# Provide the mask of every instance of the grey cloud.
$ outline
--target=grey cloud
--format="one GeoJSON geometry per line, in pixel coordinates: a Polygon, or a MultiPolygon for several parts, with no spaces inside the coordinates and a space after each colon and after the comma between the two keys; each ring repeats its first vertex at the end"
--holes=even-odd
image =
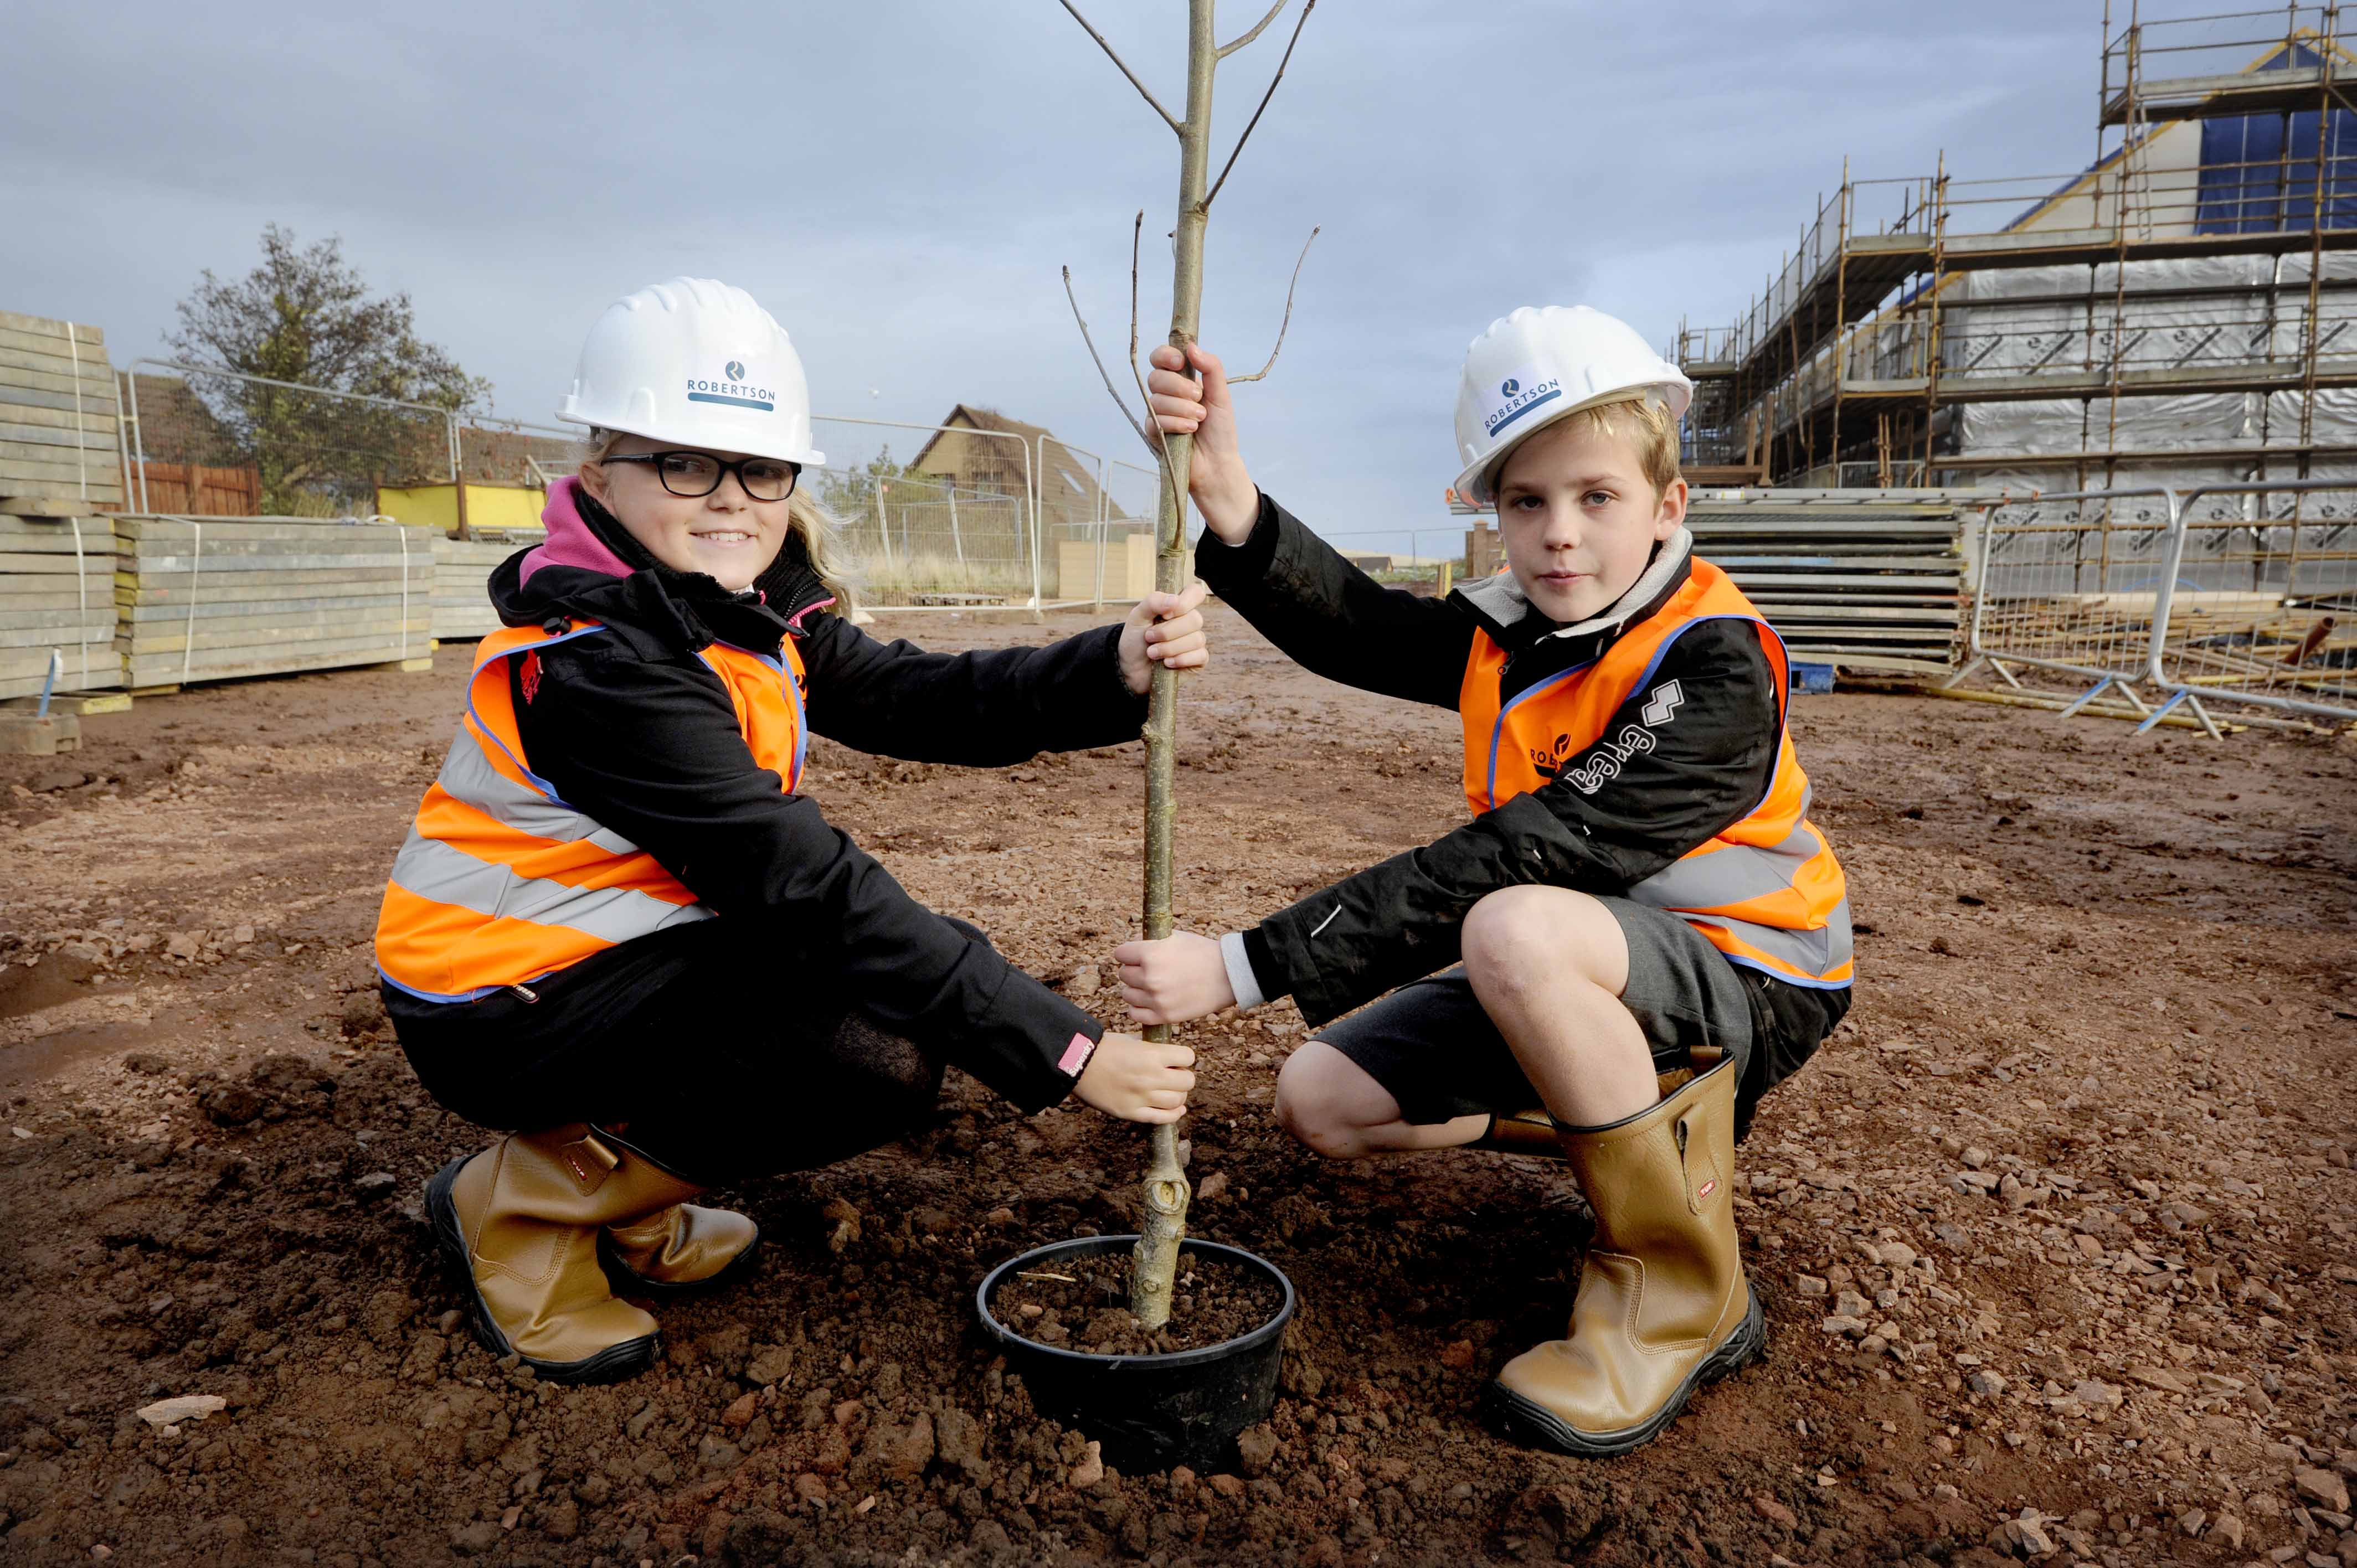
{"type": "MultiPolygon", "coordinates": [[[[1129,215],[1147,210],[1146,319],[1168,318],[1166,231],[1176,167],[1169,136],[1051,0],[996,4],[467,5],[428,0],[389,9],[130,4],[22,7],[0,67],[0,203],[43,236],[0,253],[0,307],[100,323],[119,362],[152,350],[199,270],[243,271],[264,221],[341,236],[374,283],[412,292],[424,329],[495,382],[502,413],[545,420],[589,320],[615,295],[682,270],[751,288],[794,332],[822,409],[929,422],[956,400],[993,403],[1108,453],[1135,458],[1071,329],[1056,270],[1069,262],[1102,344],[1125,332],[1129,215]]],[[[2095,69],[2094,12],[2028,0],[1955,9],[1838,5],[1409,4],[1407,0],[1326,0],[1212,220],[1204,337],[1232,360],[1258,363],[1276,329],[1286,272],[1310,224],[1323,222],[1276,377],[1243,393],[1247,451],[1272,488],[1329,531],[1442,526],[1455,374],[1466,340],[1516,304],[1588,298],[1665,342],[1681,318],[1730,319],[1777,263],[1849,154],[1860,177],[1927,174],[1943,148],[1959,175],[2067,171],[2088,161],[2095,69]]],[[[1094,0],[1083,6],[1174,104],[1182,10],[1174,1],[1094,0]]],[[[1275,28],[1222,77],[1222,146],[1240,129],[1283,44],[1275,28]]]]}

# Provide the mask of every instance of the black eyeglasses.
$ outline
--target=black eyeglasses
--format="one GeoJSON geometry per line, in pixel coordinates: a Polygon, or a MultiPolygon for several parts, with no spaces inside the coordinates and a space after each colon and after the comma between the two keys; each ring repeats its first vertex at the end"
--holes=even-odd
{"type": "Polygon", "coordinates": [[[724,475],[734,472],[748,498],[763,502],[787,499],[795,489],[801,466],[779,459],[754,456],[729,462],[703,452],[671,450],[651,453],[611,455],[598,461],[651,464],[664,489],[673,495],[691,499],[707,497],[716,489],[724,475]]]}

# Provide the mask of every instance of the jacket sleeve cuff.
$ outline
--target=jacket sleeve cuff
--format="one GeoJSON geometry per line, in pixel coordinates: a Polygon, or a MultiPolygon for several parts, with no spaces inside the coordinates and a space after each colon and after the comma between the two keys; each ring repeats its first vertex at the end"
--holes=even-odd
{"type": "Polygon", "coordinates": [[[1220,938],[1221,953],[1237,1009],[1246,1011],[1261,1006],[1265,1001],[1246,949],[1244,933],[1230,931],[1220,938]]]}
{"type": "Polygon", "coordinates": [[[986,1017],[966,1035],[965,1047],[952,1058],[957,1065],[1028,1115],[1067,1099],[1105,1030],[1103,1025],[1025,972],[1010,967],[986,1017]]]}
{"type": "Polygon", "coordinates": [[[1196,574],[1216,593],[1223,594],[1223,585],[1250,584],[1265,577],[1274,561],[1282,531],[1277,505],[1265,490],[1260,493],[1258,512],[1253,529],[1242,544],[1228,545],[1206,527],[1199,540],[1196,553],[1196,574]]]}

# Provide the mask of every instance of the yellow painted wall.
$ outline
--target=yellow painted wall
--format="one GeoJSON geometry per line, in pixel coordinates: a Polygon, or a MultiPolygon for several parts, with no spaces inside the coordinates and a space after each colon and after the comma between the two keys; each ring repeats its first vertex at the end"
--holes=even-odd
{"type": "MultiPolygon", "coordinates": [[[[468,520],[471,530],[540,531],[547,497],[542,489],[469,483],[466,488],[468,520]]],[[[457,523],[457,487],[448,484],[406,488],[381,487],[377,492],[377,510],[404,524],[455,534],[457,523]]]]}
{"type": "MultiPolygon", "coordinates": [[[[1155,564],[1155,541],[1150,534],[1112,532],[1106,541],[1103,564],[1103,594],[1107,600],[1136,600],[1153,589],[1155,564]]],[[[1058,598],[1086,599],[1095,596],[1098,548],[1096,541],[1064,540],[1058,544],[1058,598]]]]}

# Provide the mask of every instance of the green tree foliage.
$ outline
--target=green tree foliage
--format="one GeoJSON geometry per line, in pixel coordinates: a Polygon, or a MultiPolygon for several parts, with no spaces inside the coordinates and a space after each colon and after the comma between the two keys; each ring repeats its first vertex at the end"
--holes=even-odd
{"type": "MultiPolygon", "coordinates": [[[[838,519],[850,522],[874,518],[878,488],[908,476],[907,467],[893,458],[888,443],[864,467],[853,468],[828,468],[815,471],[818,500],[838,519]]],[[[938,489],[931,480],[917,480],[932,487],[938,489]]]]}
{"type": "MultiPolygon", "coordinates": [[[[208,268],[195,290],[178,306],[179,327],[167,340],[186,360],[323,392],[359,393],[462,413],[489,403],[490,382],[467,374],[447,351],[415,336],[412,301],[404,292],[373,298],[335,236],[301,248],[293,231],[273,223],[261,233],[262,263],[243,277],[223,280],[208,268]]],[[[239,460],[260,470],[264,511],[297,515],[328,515],[369,507],[375,485],[447,481],[447,424],[433,414],[221,377],[190,376],[191,390],[219,421],[239,460]]]]}

